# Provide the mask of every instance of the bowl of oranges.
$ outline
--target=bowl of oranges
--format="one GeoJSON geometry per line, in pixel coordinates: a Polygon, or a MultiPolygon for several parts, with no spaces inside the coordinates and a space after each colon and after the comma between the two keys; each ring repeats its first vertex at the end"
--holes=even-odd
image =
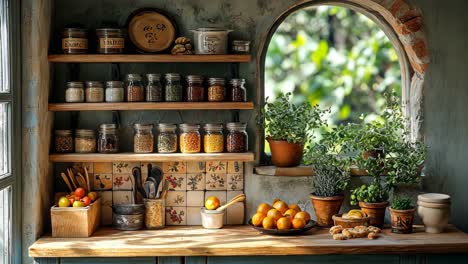
{"type": "Polygon", "coordinates": [[[248,222],[254,228],[265,234],[278,235],[296,235],[301,234],[309,230],[315,226],[315,221],[311,220],[310,214],[308,212],[302,211],[300,207],[296,204],[288,204],[281,200],[275,199],[272,204],[264,203],[259,204],[256,212],[248,222]]]}

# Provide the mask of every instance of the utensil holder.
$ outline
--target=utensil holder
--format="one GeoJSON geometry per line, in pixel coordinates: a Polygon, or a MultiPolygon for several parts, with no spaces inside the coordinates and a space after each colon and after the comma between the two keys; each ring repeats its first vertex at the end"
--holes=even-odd
{"type": "Polygon", "coordinates": [[[145,199],[145,224],[147,229],[161,229],[165,227],[165,200],[163,199],[145,199]]]}

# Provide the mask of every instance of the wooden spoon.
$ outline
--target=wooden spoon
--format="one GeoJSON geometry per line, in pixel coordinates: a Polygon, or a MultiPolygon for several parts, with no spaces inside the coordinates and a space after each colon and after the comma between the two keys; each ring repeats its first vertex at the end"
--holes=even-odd
{"type": "Polygon", "coordinates": [[[236,203],[236,202],[240,202],[245,200],[245,198],[246,198],[244,194],[240,194],[238,195],[232,199],[227,203],[222,206],[221,206],[216,209],[216,211],[222,211],[224,210],[230,206],[236,203]]]}

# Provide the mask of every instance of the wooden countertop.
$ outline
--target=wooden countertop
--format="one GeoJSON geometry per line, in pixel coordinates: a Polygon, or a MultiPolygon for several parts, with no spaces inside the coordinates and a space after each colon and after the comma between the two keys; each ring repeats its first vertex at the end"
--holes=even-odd
{"type": "Polygon", "coordinates": [[[335,254],[394,254],[417,253],[455,253],[468,252],[468,235],[452,227],[446,233],[438,234],[429,234],[424,232],[422,227],[416,227],[415,233],[408,235],[392,234],[389,229],[385,229],[383,234],[377,240],[361,239],[355,239],[343,241],[334,241],[325,229],[314,228],[302,236],[285,237],[265,235],[259,233],[249,226],[232,226],[217,230],[208,230],[198,226],[188,227],[168,227],[162,230],[118,231],[108,228],[99,229],[91,238],[53,238],[49,236],[42,237],[29,248],[30,257],[133,257],[156,256],[238,256],[261,255],[312,255],[335,254]]]}

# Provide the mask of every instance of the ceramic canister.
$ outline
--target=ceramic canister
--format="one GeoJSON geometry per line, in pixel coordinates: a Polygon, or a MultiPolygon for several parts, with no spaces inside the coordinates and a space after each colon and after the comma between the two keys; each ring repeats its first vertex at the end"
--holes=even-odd
{"type": "Polygon", "coordinates": [[[418,213],[422,220],[425,226],[425,231],[428,233],[442,233],[447,226],[450,216],[450,196],[445,194],[431,193],[423,194],[418,196],[418,213]]]}

